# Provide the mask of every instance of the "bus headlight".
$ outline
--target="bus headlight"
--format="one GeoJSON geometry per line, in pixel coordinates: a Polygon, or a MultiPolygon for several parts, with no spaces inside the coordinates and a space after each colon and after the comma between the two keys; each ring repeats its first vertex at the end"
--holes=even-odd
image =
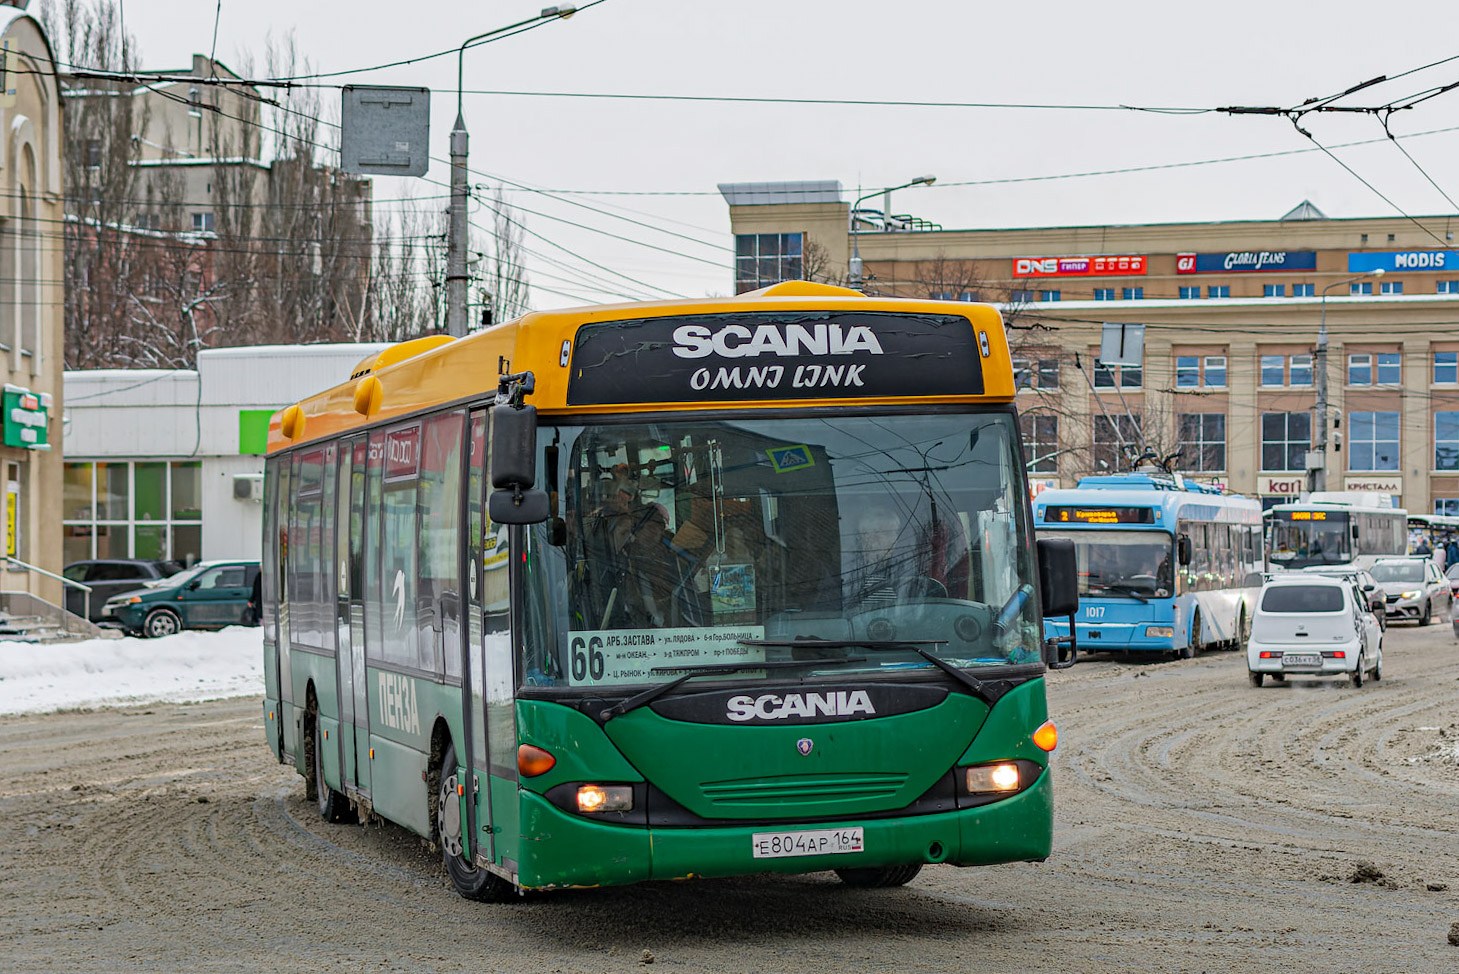
{"type": "Polygon", "coordinates": [[[1012,762],[966,768],[966,789],[971,794],[1006,792],[1017,791],[1020,785],[1020,768],[1012,762]]]}
{"type": "Polygon", "coordinates": [[[1173,638],[1174,632],[1174,628],[1169,626],[1147,626],[1145,632],[1146,638],[1173,638]]]}
{"type": "Polygon", "coordinates": [[[631,786],[619,785],[607,786],[592,784],[578,786],[576,797],[578,811],[584,813],[615,812],[630,811],[633,806],[633,790],[631,786]]]}

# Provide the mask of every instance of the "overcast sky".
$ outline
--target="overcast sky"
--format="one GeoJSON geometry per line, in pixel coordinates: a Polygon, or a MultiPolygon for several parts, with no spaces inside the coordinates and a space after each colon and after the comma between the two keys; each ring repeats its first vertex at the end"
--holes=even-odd
{"type": "MultiPolygon", "coordinates": [[[[537,188],[702,195],[570,196],[591,210],[530,193],[512,193],[532,231],[547,239],[528,239],[536,308],[616,299],[582,274],[604,275],[554,244],[643,283],[617,279],[620,294],[724,294],[733,290],[728,214],[715,186],[720,181],[840,179],[850,195],[934,173],[938,185],[899,193],[895,207],[952,228],[1277,218],[1306,197],[1334,217],[1392,215],[1395,210],[1321,152],[1124,175],[984,186],[951,184],[1174,163],[1306,148],[1312,145],[1283,117],[1073,111],[662,102],[467,94],[465,110],[476,182],[501,177],[537,188]],[[628,238],[624,241],[549,219],[549,215],[628,238]]],[[[740,0],[734,3],[608,0],[571,18],[466,53],[465,89],[528,91],[1186,107],[1291,104],[1459,54],[1454,0],[1416,0],[1389,6],[1345,0],[1200,3],[1049,1],[1029,3],[740,0]]],[[[533,16],[541,3],[351,0],[222,0],[216,56],[238,71],[251,55],[260,74],[266,37],[289,34],[317,72],[359,68],[442,51],[475,34],[533,16]]],[[[181,68],[213,46],[215,0],[124,0],[124,17],[148,68],[181,68]]],[[[1455,209],[1392,144],[1336,149],[1337,155],[1413,216],[1455,209]]],[[[420,85],[433,89],[432,155],[444,158],[455,107],[455,53],[415,65],[328,80],[332,83],[420,85]]],[[[1403,145],[1445,191],[1459,200],[1458,131],[1405,140],[1403,145]]],[[[1459,60],[1353,95],[1348,104],[1376,104],[1459,79],[1459,60]]],[[[1459,126],[1458,90],[1392,117],[1395,135],[1459,126]]],[[[1303,124],[1325,145],[1383,137],[1382,126],[1370,116],[1310,115],[1303,124]]],[[[377,198],[401,196],[396,180],[381,180],[377,198]]],[[[339,91],[321,92],[336,115],[339,91]]],[[[444,191],[416,180],[418,195],[444,191]]],[[[446,166],[437,164],[429,176],[445,182],[446,166]]]]}

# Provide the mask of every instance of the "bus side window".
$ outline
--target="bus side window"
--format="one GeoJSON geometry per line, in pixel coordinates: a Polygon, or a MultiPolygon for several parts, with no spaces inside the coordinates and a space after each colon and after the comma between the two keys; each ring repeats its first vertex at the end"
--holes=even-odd
{"type": "Polygon", "coordinates": [[[369,432],[366,465],[366,497],[364,515],[364,555],[365,647],[367,660],[384,660],[383,627],[383,609],[380,555],[381,531],[381,496],[384,450],[384,432],[379,430],[369,432]]]}

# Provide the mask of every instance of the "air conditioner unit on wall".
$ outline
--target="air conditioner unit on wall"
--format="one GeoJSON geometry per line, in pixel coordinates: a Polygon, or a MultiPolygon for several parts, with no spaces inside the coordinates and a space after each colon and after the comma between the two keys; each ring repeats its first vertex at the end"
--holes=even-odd
{"type": "Polygon", "coordinates": [[[263,474],[234,474],[233,479],[233,497],[238,500],[260,502],[263,494],[263,474]]]}

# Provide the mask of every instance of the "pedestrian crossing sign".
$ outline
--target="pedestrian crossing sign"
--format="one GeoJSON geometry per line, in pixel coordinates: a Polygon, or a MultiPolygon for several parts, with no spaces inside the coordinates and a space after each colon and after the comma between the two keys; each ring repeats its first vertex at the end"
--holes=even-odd
{"type": "Polygon", "coordinates": [[[814,466],[814,459],[808,445],[796,445],[787,447],[773,448],[767,452],[773,468],[778,474],[814,466]]]}

